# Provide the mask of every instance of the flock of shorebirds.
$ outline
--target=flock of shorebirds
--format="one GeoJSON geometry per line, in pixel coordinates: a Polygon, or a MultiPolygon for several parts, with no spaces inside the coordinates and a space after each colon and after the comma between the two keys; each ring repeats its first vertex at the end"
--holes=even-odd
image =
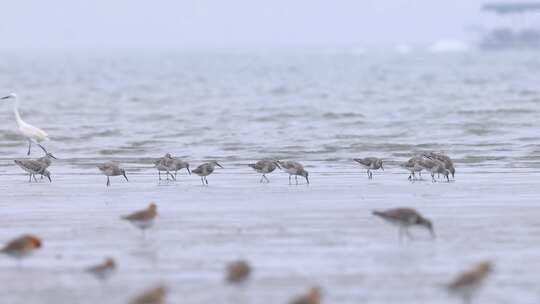
{"type": "MultiPolygon", "coordinates": [[[[414,240],[408,228],[415,226],[422,227],[428,230],[434,239],[435,233],[432,222],[417,211],[410,208],[395,208],[381,211],[373,211],[373,215],[381,218],[387,222],[398,227],[398,232],[400,243],[405,238],[414,240]]],[[[491,262],[484,261],[459,275],[445,286],[448,291],[462,298],[464,303],[470,303],[492,270],[491,262]]],[[[19,268],[21,264],[21,260],[41,248],[43,242],[39,237],[32,235],[24,235],[7,243],[0,252],[16,259],[19,268]]],[[[146,230],[153,226],[158,214],[156,203],[151,203],[147,208],[122,217],[121,219],[129,222],[141,230],[144,236],[146,230]]],[[[247,281],[252,273],[252,268],[248,262],[243,260],[230,262],[225,268],[225,281],[231,284],[241,284],[247,281]]],[[[158,285],[133,298],[130,304],[156,304],[165,303],[167,287],[163,285],[158,285]]],[[[85,271],[94,276],[99,280],[106,281],[116,270],[116,263],[114,259],[108,258],[101,264],[86,268],[85,271]]],[[[294,298],[288,303],[293,304],[320,304],[322,296],[321,288],[316,286],[309,289],[306,294],[294,298]]]]}
{"type": "MultiPolygon", "coordinates": [[[[18,104],[17,94],[11,93],[0,100],[14,99],[14,111],[16,120],[20,133],[28,139],[28,155],[30,155],[32,143],[44,150],[45,156],[35,159],[18,159],[14,162],[29,174],[29,181],[37,181],[36,175],[47,178],[51,182],[51,175],[48,169],[55,157],[45,149],[41,143],[49,138],[46,132],[23,121],[20,116],[18,109],[18,104]]],[[[435,175],[442,175],[448,183],[450,174],[454,179],[455,169],[452,159],[443,153],[431,152],[427,152],[416,155],[400,165],[410,172],[408,179],[413,182],[421,178],[421,172],[426,171],[430,173],[432,181],[436,182],[435,175]]],[[[413,226],[425,227],[435,239],[435,234],[432,222],[417,211],[410,208],[397,208],[382,211],[373,211],[374,215],[398,227],[398,235],[401,243],[404,239],[412,240],[412,235],[408,229],[413,226]]],[[[465,303],[469,303],[493,268],[490,262],[481,262],[472,269],[461,274],[446,286],[449,291],[460,296],[465,303]]],[[[200,176],[202,185],[208,185],[207,177],[214,172],[216,167],[224,168],[216,161],[212,161],[199,165],[196,169],[191,170],[188,162],[174,157],[169,153],[155,161],[159,181],[163,172],[167,179],[176,180],[178,171],[186,169],[189,174],[193,173],[200,176]]],[[[294,161],[283,161],[266,159],[248,165],[261,175],[260,183],[269,182],[267,175],[279,168],[289,174],[289,184],[292,184],[292,177],[295,176],[295,183],[298,184],[298,176],[303,177],[309,185],[309,174],[302,164],[294,161]]],[[[39,237],[32,235],[24,235],[7,243],[0,252],[16,259],[19,267],[22,259],[42,247],[42,241],[39,237]]],[[[121,218],[128,221],[143,232],[152,227],[157,216],[157,205],[152,203],[147,208],[121,218]]],[[[252,272],[251,267],[247,261],[235,261],[226,266],[225,280],[232,284],[240,284],[248,280],[252,272]]],[[[132,299],[131,304],[156,304],[165,302],[167,291],[165,286],[161,285],[146,291],[132,299]]],[[[113,258],[108,258],[101,264],[87,268],[86,271],[100,280],[106,280],[116,271],[116,263],[113,258]]],[[[320,287],[312,287],[305,294],[292,299],[290,304],[321,304],[322,293],[320,287]]],[[[98,166],[99,171],[107,177],[107,186],[110,186],[110,176],[122,176],[128,181],[125,169],[115,162],[108,162],[98,166]]],[[[384,170],[382,159],[374,157],[353,159],[365,169],[369,179],[373,179],[373,170],[384,170]]]]}

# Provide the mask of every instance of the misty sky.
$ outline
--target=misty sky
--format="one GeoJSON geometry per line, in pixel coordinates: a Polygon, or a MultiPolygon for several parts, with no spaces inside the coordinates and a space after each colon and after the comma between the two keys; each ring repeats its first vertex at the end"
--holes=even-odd
{"type": "Polygon", "coordinates": [[[466,30],[468,26],[480,23],[486,15],[479,10],[484,1],[478,0],[337,0],[333,1],[303,0],[269,0],[265,1],[251,0],[175,0],[140,1],[134,0],[96,0],[88,1],[66,0],[19,0],[15,1],[2,1],[2,17],[0,21],[0,48],[40,48],[89,47],[93,48],[110,47],[178,48],[189,47],[295,46],[317,45],[328,46],[364,46],[391,45],[399,43],[416,44],[426,44],[442,38],[453,38],[469,40],[475,36],[466,30]]]}

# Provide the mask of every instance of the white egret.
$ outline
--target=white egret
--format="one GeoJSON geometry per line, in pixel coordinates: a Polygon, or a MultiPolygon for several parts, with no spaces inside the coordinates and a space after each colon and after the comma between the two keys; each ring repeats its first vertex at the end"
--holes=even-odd
{"type": "Polygon", "coordinates": [[[39,143],[49,140],[48,135],[45,131],[41,129],[31,125],[25,122],[21,119],[20,114],[18,109],[19,103],[17,95],[15,93],[11,93],[4,97],[0,98],[0,100],[15,99],[13,108],[16,120],[19,130],[22,134],[22,135],[26,137],[28,141],[28,155],[30,155],[30,151],[32,143],[37,145],[47,154],[47,150],[39,143]]]}

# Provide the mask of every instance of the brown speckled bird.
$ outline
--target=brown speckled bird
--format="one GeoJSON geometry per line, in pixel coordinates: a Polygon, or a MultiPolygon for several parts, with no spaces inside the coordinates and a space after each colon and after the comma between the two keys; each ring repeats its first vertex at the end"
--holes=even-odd
{"type": "Polygon", "coordinates": [[[247,262],[245,261],[236,261],[231,263],[230,262],[227,266],[226,271],[226,280],[230,283],[242,283],[246,281],[249,277],[251,272],[251,268],[247,262]]]}
{"type": "Polygon", "coordinates": [[[132,299],[129,303],[132,304],[161,304],[165,303],[165,299],[167,291],[166,287],[160,285],[160,286],[155,287],[147,290],[142,293],[136,297],[132,299]]]}
{"type": "Polygon", "coordinates": [[[104,262],[104,263],[94,266],[87,268],[85,271],[93,275],[98,279],[103,281],[107,279],[113,274],[116,269],[116,265],[115,261],[111,258],[107,258],[104,262]]]}
{"type": "Polygon", "coordinates": [[[150,203],[147,209],[142,210],[138,211],[126,216],[123,216],[122,219],[127,220],[135,226],[142,230],[144,235],[145,230],[153,226],[154,220],[157,215],[157,207],[155,203],[150,203]]]}
{"type": "Polygon", "coordinates": [[[450,283],[447,286],[448,290],[453,293],[459,296],[463,299],[463,303],[467,304],[471,303],[473,297],[477,292],[480,288],[487,277],[491,272],[493,268],[490,262],[485,261],[478,264],[472,269],[461,274],[450,283]]]}
{"type": "Polygon", "coordinates": [[[373,214],[380,217],[386,221],[399,227],[399,239],[401,243],[403,235],[404,234],[410,239],[412,239],[412,235],[410,233],[408,229],[411,226],[418,226],[425,227],[431,234],[434,239],[435,235],[432,222],[422,216],[419,212],[414,209],[410,208],[396,208],[383,211],[373,211],[373,214]]]}
{"type": "Polygon", "coordinates": [[[309,290],[306,294],[295,298],[288,303],[290,304],[320,304],[322,295],[321,294],[321,289],[318,287],[313,287],[309,289],[309,290]]]}
{"type": "Polygon", "coordinates": [[[36,250],[42,247],[42,241],[37,237],[33,235],[28,234],[17,238],[7,243],[0,251],[0,252],[9,256],[17,260],[17,265],[20,266],[20,262],[23,258],[28,256],[36,250]]]}

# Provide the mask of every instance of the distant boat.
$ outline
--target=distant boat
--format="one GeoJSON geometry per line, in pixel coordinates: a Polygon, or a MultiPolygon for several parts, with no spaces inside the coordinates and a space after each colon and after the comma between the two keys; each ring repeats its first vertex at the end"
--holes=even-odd
{"type": "Polygon", "coordinates": [[[533,19],[522,16],[527,13],[540,13],[540,2],[517,2],[513,3],[509,2],[500,2],[498,3],[488,3],[483,5],[482,9],[487,12],[495,13],[499,18],[505,18],[505,24],[511,23],[511,26],[498,27],[491,30],[483,36],[480,43],[480,47],[487,49],[515,49],[540,48],[540,27],[537,25],[527,25],[527,20],[533,19]]]}

